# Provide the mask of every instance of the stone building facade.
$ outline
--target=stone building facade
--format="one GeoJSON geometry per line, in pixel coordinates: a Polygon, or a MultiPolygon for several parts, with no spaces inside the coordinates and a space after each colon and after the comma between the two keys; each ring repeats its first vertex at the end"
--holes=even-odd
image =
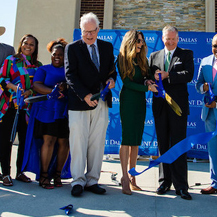
{"type": "Polygon", "coordinates": [[[205,31],[205,0],[172,0],[169,1],[165,0],[114,0],[114,7],[113,28],[116,29],[131,29],[131,28],[147,30],[161,30],[164,25],[168,24],[175,25],[181,31],[205,31]]]}

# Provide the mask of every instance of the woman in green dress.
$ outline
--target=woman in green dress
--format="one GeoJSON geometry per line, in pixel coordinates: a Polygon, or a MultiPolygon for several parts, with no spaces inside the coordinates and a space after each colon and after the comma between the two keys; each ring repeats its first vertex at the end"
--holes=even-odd
{"type": "Polygon", "coordinates": [[[121,163],[122,171],[123,175],[121,179],[122,189],[122,193],[130,195],[132,194],[131,190],[141,190],[141,188],[136,185],[136,181],[134,176],[129,177],[128,172],[128,161],[129,163],[129,169],[130,169],[136,166],[138,152],[138,148],[141,144],[144,127],[144,123],[146,114],[146,95],[145,93],[149,90],[153,92],[157,92],[156,85],[151,79],[149,71],[148,61],[146,56],[147,52],[147,47],[145,42],[143,33],[135,30],[131,30],[126,33],[124,37],[120,48],[120,52],[118,56],[118,66],[119,72],[123,82],[123,86],[120,93],[120,112],[122,128],[122,141],[119,154],[121,163]]]}

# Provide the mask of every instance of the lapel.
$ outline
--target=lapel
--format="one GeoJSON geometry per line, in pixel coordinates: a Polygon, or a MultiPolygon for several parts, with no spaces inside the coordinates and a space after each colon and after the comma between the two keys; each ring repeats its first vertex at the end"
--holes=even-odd
{"type": "Polygon", "coordinates": [[[95,65],[92,60],[86,44],[81,38],[80,42],[80,46],[84,55],[87,59],[89,63],[90,63],[93,68],[94,66],[94,69],[98,71],[95,65]]]}
{"type": "Polygon", "coordinates": [[[173,66],[175,62],[179,61],[180,58],[178,57],[179,55],[179,49],[178,46],[173,54],[172,59],[171,59],[168,71],[170,71],[173,66]]]}
{"type": "Polygon", "coordinates": [[[160,68],[163,72],[164,70],[164,61],[165,51],[163,48],[161,51],[160,49],[159,56],[160,63],[158,64],[160,64],[160,68]]]}

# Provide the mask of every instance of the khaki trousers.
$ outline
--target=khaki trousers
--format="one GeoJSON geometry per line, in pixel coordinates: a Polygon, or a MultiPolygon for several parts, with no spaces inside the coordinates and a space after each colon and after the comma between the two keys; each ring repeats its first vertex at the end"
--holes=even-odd
{"type": "Polygon", "coordinates": [[[85,186],[87,187],[98,183],[100,175],[104,150],[106,133],[108,124],[108,108],[107,103],[100,99],[97,106],[94,110],[82,111],[77,111],[69,110],[69,124],[70,134],[69,138],[70,146],[71,162],[70,167],[71,173],[73,180],[71,184],[72,187],[77,184],[79,184],[84,187],[85,186]]]}

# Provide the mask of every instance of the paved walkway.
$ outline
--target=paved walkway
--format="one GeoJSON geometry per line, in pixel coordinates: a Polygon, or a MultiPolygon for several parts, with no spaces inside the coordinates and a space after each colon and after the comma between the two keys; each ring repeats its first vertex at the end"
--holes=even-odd
{"type": "MultiPolygon", "coordinates": [[[[217,194],[213,195],[200,195],[200,189],[209,186],[210,182],[209,175],[209,164],[206,162],[195,163],[191,162],[188,163],[189,171],[189,191],[193,197],[193,201],[186,201],[177,196],[173,188],[166,195],[160,196],[155,193],[158,183],[158,168],[154,167],[137,177],[137,184],[144,190],[140,192],[135,192],[131,195],[125,195],[121,193],[121,187],[111,180],[111,171],[118,172],[117,180],[120,180],[121,172],[120,161],[117,159],[106,159],[106,155],[102,168],[103,171],[99,182],[108,192],[104,195],[97,195],[90,192],[84,192],[82,196],[78,198],[72,197],[70,193],[71,191],[70,180],[64,180],[64,186],[61,188],[56,188],[52,190],[47,190],[39,187],[37,182],[34,180],[35,176],[31,173],[26,173],[33,179],[33,183],[24,183],[14,180],[14,186],[12,187],[4,187],[0,182],[0,217],[24,217],[28,216],[37,217],[52,217],[66,216],[63,210],[58,209],[72,203],[74,207],[71,216],[104,217],[141,217],[213,217],[217,216],[217,194]],[[201,184],[196,187],[195,183],[201,184]]],[[[12,178],[14,179],[15,175],[15,157],[17,147],[14,145],[12,159],[12,178]]],[[[148,167],[148,160],[139,160],[137,170],[140,171],[148,167]]]]}

